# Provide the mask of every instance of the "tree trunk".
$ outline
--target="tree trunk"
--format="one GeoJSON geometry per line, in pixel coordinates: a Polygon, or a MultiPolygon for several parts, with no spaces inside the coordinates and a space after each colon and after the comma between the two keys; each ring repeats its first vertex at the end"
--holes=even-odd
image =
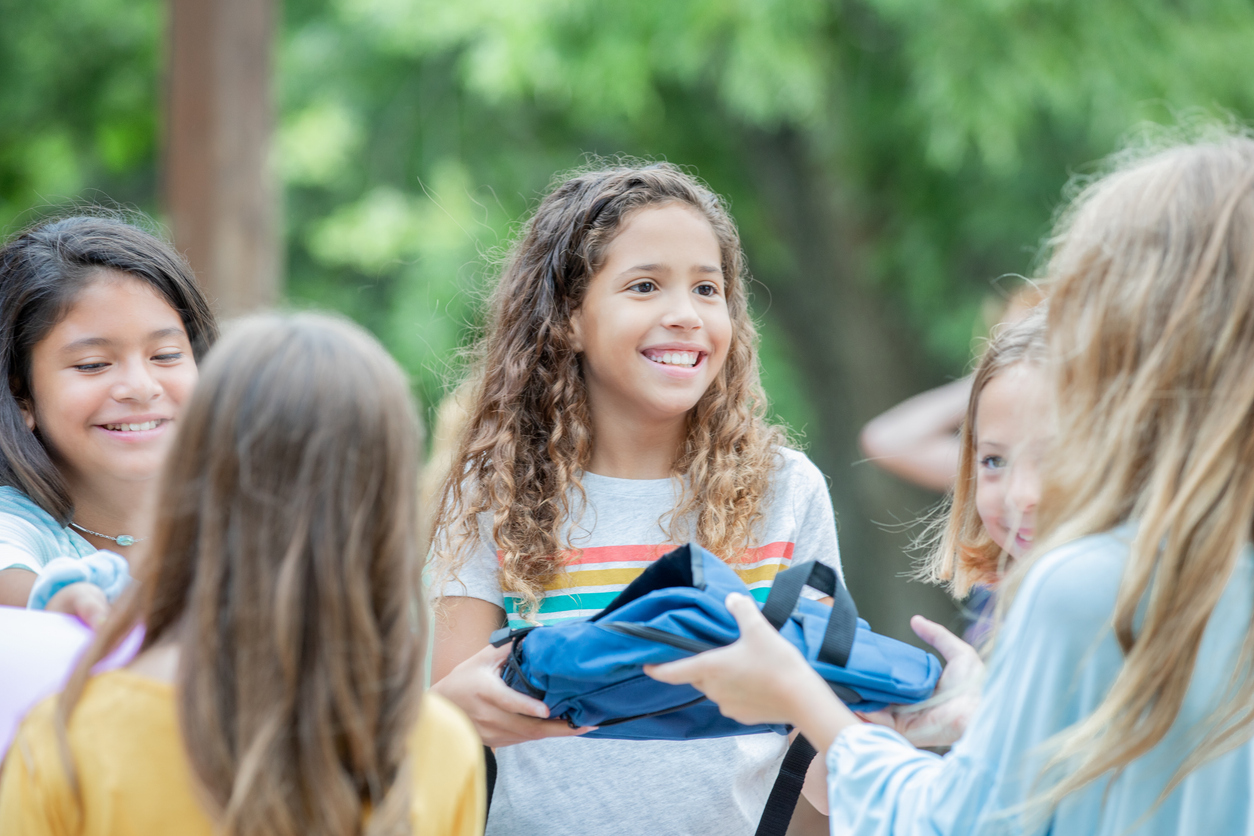
{"type": "Polygon", "coordinates": [[[165,192],[176,244],[185,253],[218,314],[228,316],[275,304],[280,294],[281,254],[278,197],[270,156],[273,122],[271,55],[278,5],[271,0],[171,0],[168,142],[165,152],[165,192]]]}
{"type": "Polygon", "coordinates": [[[861,613],[877,631],[919,644],[907,622],[918,612],[953,627],[956,609],[942,590],[905,579],[912,566],[908,526],[939,500],[935,495],[909,485],[862,460],[857,441],[860,429],[868,420],[899,401],[941,382],[908,330],[866,280],[858,238],[841,211],[838,188],[813,161],[805,141],[793,133],[752,134],[746,144],[746,165],[757,191],[774,218],[776,235],[790,250],[795,267],[791,275],[758,275],[771,291],[768,315],[781,325],[821,423],[807,432],[810,455],[830,479],[847,582],[861,613]]]}

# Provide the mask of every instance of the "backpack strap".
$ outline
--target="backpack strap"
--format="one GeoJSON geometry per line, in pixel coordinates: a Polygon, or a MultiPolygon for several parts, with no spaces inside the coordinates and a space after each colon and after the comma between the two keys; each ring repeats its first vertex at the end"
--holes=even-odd
{"type": "Polygon", "coordinates": [[[497,775],[497,762],[492,748],[484,745],[486,797],[485,806],[485,822],[490,811],[497,775]]]}
{"type": "Polygon", "coordinates": [[[786,836],[809,766],[816,754],[816,748],[800,733],[787,750],[776,781],[770,793],[756,832],[754,836],[786,836]]]}
{"type": "Polygon", "coordinates": [[[847,664],[856,633],[858,616],[856,606],[844,585],[831,567],[816,561],[809,561],[791,567],[777,574],[762,609],[763,615],[777,630],[781,629],[795,609],[803,589],[807,585],[833,598],[833,606],[818,654],[818,661],[843,667],[847,664]]]}

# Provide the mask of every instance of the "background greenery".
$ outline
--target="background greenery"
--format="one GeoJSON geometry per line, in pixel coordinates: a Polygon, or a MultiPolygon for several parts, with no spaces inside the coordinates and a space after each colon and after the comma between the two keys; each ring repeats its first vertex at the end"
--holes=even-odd
{"type": "MultiPolygon", "coordinates": [[[[912,393],[963,374],[987,304],[1005,294],[1002,274],[1029,273],[1065,181],[1137,134],[1141,125],[1213,117],[1243,119],[1254,113],[1254,6],[1246,0],[1188,0],[1098,3],[1076,0],[558,0],[287,0],[278,52],[279,127],[274,158],[285,185],[287,292],[292,301],[339,309],[370,327],[411,371],[424,402],[435,405],[456,369],[455,353],[475,332],[479,295],[519,223],[554,177],[596,155],[666,159],[689,167],[731,200],[755,276],[754,303],[763,327],[766,384],[778,415],[790,424],[831,479],[850,587],[876,627],[901,636],[911,612],[944,613],[940,596],[895,578],[909,567],[901,527],[935,500],[858,461],[856,433],[865,420],[912,393]]],[[[161,216],[158,199],[165,8],[158,0],[0,0],[0,227],[10,231],[32,218],[32,207],[82,200],[119,202],[161,216]]]]}

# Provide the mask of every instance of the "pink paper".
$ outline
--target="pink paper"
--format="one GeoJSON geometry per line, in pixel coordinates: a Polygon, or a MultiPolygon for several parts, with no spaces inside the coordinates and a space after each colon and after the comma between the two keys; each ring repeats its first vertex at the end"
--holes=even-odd
{"type": "MultiPolygon", "coordinates": [[[[76,618],[62,614],[0,606],[0,761],[4,755],[21,720],[32,707],[46,697],[61,690],[78,660],[93,639],[93,631],[76,618]]],[[[95,671],[107,670],[125,665],[135,656],[142,641],[143,629],[136,629],[116,651],[96,666],[95,671]]]]}

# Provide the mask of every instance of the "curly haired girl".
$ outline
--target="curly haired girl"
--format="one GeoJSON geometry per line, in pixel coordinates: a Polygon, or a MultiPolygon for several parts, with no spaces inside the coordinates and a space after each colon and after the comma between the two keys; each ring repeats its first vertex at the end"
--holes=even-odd
{"type": "Polygon", "coordinates": [[[504,624],[545,623],[596,613],[672,544],[694,539],[724,557],[762,598],[777,572],[794,560],[819,559],[839,567],[834,519],[823,476],[805,456],[785,447],[785,434],[766,419],[739,235],[720,198],[672,164],[610,167],[569,178],[546,196],[527,225],[491,299],[489,329],[479,348],[471,408],[434,525],[442,616],[436,628],[433,687],[466,710],[489,745],[502,748],[487,833],[752,832],[786,748],[785,739],[770,735],[685,742],[547,739],[578,733],[548,716],[544,704],[511,691],[498,678],[503,652],[487,646],[490,633],[504,624]],[[701,803],[661,803],[674,798],[701,799],[701,803]]]}

